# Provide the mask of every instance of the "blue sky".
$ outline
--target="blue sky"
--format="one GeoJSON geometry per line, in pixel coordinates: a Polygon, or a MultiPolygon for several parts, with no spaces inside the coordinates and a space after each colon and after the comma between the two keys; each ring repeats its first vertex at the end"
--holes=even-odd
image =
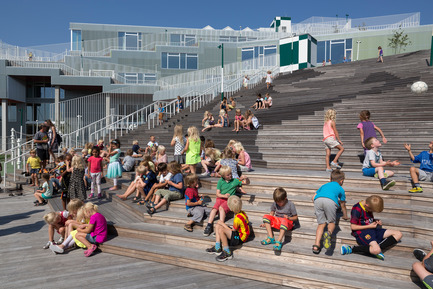
{"type": "Polygon", "coordinates": [[[361,18],[413,12],[421,12],[421,24],[433,24],[433,0],[353,1],[327,1],[321,0],[299,1],[275,0],[261,1],[253,0],[243,1],[231,0],[205,1],[139,0],[41,0],[37,1],[21,0],[2,1],[2,11],[0,19],[0,40],[10,44],[22,46],[37,46],[46,44],[65,43],[70,41],[69,26],[70,22],[157,26],[202,28],[207,25],[219,29],[229,26],[235,29],[248,27],[252,28],[267,27],[275,16],[290,16],[295,24],[312,16],[320,16],[344,18],[347,13],[352,18],[361,18]]]}

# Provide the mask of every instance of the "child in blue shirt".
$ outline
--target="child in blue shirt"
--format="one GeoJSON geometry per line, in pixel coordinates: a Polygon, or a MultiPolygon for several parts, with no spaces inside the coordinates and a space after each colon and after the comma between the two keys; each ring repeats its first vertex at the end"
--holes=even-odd
{"type": "Polygon", "coordinates": [[[408,192],[413,193],[422,193],[423,191],[422,187],[420,186],[419,181],[428,181],[433,182],[433,166],[432,162],[433,158],[433,141],[431,141],[429,145],[429,151],[423,151],[418,155],[416,157],[412,154],[411,149],[411,144],[403,144],[408,152],[412,162],[415,163],[420,163],[419,169],[415,167],[410,167],[410,173],[412,180],[411,179],[413,188],[408,192]]]}
{"type": "Polygon", "coordinates": [[[335,227],[335,223],[337,218],[336,214],[339,207],[341,206],[344,220],[348,220],[347,212],[345,203],[346,203],[345,191],[342,187],[345,178],[345,174],[338,169],[331,172],[330,182],[320,187],[312,198],[314,203],[315,214],[317,218],[318,226],[316,232],[316,239],[312,249],[314,254],[319,254],[321,249],[320,246],[320,242],[323,234],[323,246],[328,250],[331,246],[331,237],[335,227]],[[328,232],[323,233],[326,225],[328,225],[328,232]]]}

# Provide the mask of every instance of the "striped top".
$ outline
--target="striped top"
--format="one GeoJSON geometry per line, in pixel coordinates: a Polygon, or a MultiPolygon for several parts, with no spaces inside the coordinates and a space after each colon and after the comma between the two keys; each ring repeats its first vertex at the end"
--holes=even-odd
{"type": "MultiPolygon", "coordinates": [[[[359,202],[352,207],[350,223],[356,225],[360,225],[365,226],[363,225],[368,225],[374,222],[374,218],[372,212],[366,210],[364,206],[363,207],[362,202],[359,202]]],[[[356,232],[356,234],[360,234],[360,230],[356,231],[352,231],[352,236],[356,232]]]]}
{"type": "Polygon", "coordinates": [[[250,234],[249,221],[247,216],[245,212],[241,211],[240,213],[236,214],[234,218],[233,225],[234,229],[238,231],[239,232],[239,236],[242,242],[245,242],[248,238],[250,234]]]}

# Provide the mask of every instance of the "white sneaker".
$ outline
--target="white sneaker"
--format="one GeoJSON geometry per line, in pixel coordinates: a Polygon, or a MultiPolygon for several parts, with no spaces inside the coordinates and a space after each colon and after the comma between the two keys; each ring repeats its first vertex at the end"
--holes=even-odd
{"type": "Polygon", "coordinates": [[[62,244],[64,240],[63,236],[62,238],[61,236],[58,241],[57,240],[56,244],[62,244]]]}
{"type": "Polygon", "coordinates": [[[55,253],[57,253],[62,254],[64,251],[65,250],[56,245],[52,244],[48,247],[55,253]]]}
{"type": "Polygon", "coordinates": [[[205,172],[200,175],[202,176],[210,176],[210,172],[205,172]]]}
{"type": "Polygon", "coordinates": [[[338,169],[341,169],[341,166],[339,164],[332,161],[331,163],[331,167],[332,166],[338,169]]]}
{"type": "Polygon", "coordinates": [[[50,248],[51,245],[53,245],[53,242],[49,241],[41,248],[46,249],[50,248]]]}

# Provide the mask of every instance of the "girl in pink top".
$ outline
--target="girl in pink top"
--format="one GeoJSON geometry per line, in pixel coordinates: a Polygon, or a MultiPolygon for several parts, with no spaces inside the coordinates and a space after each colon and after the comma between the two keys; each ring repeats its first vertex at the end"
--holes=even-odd
{"type": "Polygon", "coordinates": [[[77,228],[78,233],[76,235],[76,239],[85,245],[89,249],[83,252],[87,258],[92,255],[97,248],[96,244],[100,244],[106,241],[108,232],[107,228],[107,224],[106,220],[104,216],[98,212],[98,206],[88,201],[83,207],[83,211],[86,218],[89,219],[89,223],[81,225],[77,228]]]}
{"type": "Polygon", "coordinates": [[[234,145],[234,149],[237,154],[239,155],[238,160],[238,165],[241,170],[242,171],[247,172],[252,170],[251,160],[249,155],[244,149],[244,148],[240,142],[236,142],[234,145]]]}
{"type": "Polygon", "coordinates": [[[343,143],[340,138],[337,130],[335,122],[336,118],[336,112],[333,108],[326,111],[324,118],[323,135],[323,141],[325,146],[326,152],[326,172],[332,172],[331,166],[337,168],[341,169],[341,165],[338,162],[339,157],[340,157],[344,150],[343,143]],[[330,163],[331,149],[336,148],[339,150],[336,155],[333,161],[330,163]]]}
{"type": "Polygon", "coordinates": [[[160,163],[168,163],[168,158],[166,153],[166,149],[165,146],[161,145],[159,145],[157,150],[156,165],[160,163]]]}
{"type": "Polygon", "coordinates": [[[91,193],[88,198],[92,198],[94,195],[94,191],[95,185],[96,185],[98,193],[98,198],[102,198],[101,191],[100,182],[101,184],[102,167],[102,163],[103,159],[100,155],[100,150],[98,146],[94,146],[92,150],[92,155],[88,160],[88,177],[92,179],[91,184],[91,193]]]}
{"type": "Polygon", "coordinates": [[[231,131],[236,131],[238,134],[241,125],[243,125],[244,118],[242,114],[240,109],[236,109],[236,112],[234,124],[234,129],[231,131]]]}

